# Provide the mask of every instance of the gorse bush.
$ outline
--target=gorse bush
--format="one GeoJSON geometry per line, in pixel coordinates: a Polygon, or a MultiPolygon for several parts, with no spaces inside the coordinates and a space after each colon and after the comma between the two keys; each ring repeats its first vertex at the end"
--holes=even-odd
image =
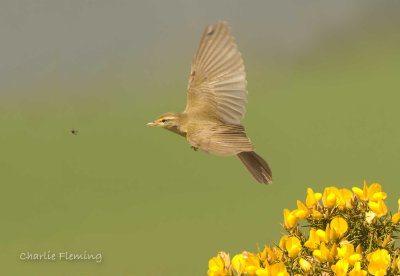
{"type": "Polygon", "coordinates": [[[229,254],[222,252],[208,261],[208,276],[226,276],[255,275],[259,276],[320,275],[358,276],[371,275],[400,275],[400,247],[396,247],[395,242],[400,229],[400,198],[399,202],[399,209],[392,215],[388,214],[387,206],[384,201],[388,195],[382,191],[381,184],[373,183],[368,187],[365,181],[363,188],[353,187],[352,190],[333,187],[327,187],[322,194],[314,192],[311,188],[307,188],[307,196],[305,202],[297,200],[297,209],[291,211],[287,209],[283,210],[284,220],[283,227],[288,233],[281,238],[278,246],[265,246],[263,250],[256,253],[245,251],[230,258],[229,254]]]}

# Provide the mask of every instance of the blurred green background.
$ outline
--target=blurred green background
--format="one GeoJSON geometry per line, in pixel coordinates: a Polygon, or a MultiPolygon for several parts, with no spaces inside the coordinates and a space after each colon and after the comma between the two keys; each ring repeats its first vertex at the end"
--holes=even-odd
{"type": "Polygon", "coordinates": [[[0,5],[0,166],[1,200],[0,270],[2,275],[206,275],[208,259],[222,249],[233,254],[246,250],[256,251],[258,246],[277,242],[282,232],[283,208],[294,209],[296,199],[304,200],[307,186],[319,191],[330,185],[349,188],[362,185],[363,180],[380,182],[388,195],[389,210],[396,211],[400,193],[398,175],[400,160],[399,102],[400,98],[400,44],[399,21],[400,3],[392,1],[226,1],[41,1],[2,1],[0,5]],[[249,86],[248,110],[244,124],[259,153],[271,164],[275,182],[269,186],[258,185],[237,158],[223,158],[192,151],[184,139],[162,130],[147,128],[145,124],[166,111],[184,110],[187,79],[191,60],[204,27],[219,19],[228,20],[245,60],[249,86]],[[18,258],[22,252],[58,251],[102,253],[102,263],[90,261],[23,261],[18,258]],[[70,129],[78,129],[78,135],[71,134],[70,129]]]}

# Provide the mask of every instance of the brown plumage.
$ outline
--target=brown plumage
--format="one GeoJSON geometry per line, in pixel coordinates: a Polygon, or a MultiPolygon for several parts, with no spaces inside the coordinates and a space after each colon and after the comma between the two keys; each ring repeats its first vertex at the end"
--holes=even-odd
{"type": "Polygon", "coordinates": [[[203,33],[198,50],[193,60],[187,90],[187,103],[185,111],[181,113],[168,112],[147,125],[161,127],[185,137],[193,148],[202,150],[211,154],[223,156],[237,155],[258,182],[267,184],[272,182],[272,173],[266,161],[254,152],[254,147],[245,132],[244,127],[240,124],[246,110],[245,106],[247,101],[247,86],[246,75],[242,58],[234,39],[230,33],[230,29],[227,23],[221,21],[207,27],[203,33]]]}

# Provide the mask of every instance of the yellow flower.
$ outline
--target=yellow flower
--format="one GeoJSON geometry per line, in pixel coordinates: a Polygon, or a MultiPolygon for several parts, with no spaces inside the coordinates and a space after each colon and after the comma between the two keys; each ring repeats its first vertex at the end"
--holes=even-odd
{"type": "Polygon", "coordinates": [[[318,231],[313,228],[311,228],[310,231],[310,236],[309,236],[307,241],[304,244],[304,246],[310,248],[311,250],[316,249],[317,249],[320,243],[320,241],[316,233],[318,231]]]}
{"type": "MultiPolygon", "coordinates": [[[[332,219],[331,223],[326,225],[325,231],[321,229],[316,230],[315,233],[312,233],[313,235],[315,234],[319,241],[323,241],[327,243],[333,240],[342,238],[349,228],[345,219],[341,217],[336,217],[332,219]]],[[[311,238],[311,230],[310,232],[310,236],[311,238]]]]}
{"type": "Polygon", "coordinates": [[[356,248],[356,253],[361,254],[362,253],[361,244],[359,244],[356,248]]]}
{"type": "MultiPolygon", "coordinates": [[[[321,229],[316,230],[316,235],[318,238],[320,242],[324,242],[327,243],[337,238],[339,238],[341,237],[335,230],[343,231],[343,229],[332,229],[332,227],[328,224],[327,223],[325,230],[325,231],[321,229]]],[[[338,227],[336,221],[334,221],[334,227],[338,227]]],[[[342,228],[344,227],[342,226],[341,226],[342,228]]]]}
{"type": "Polygon", "coordinates": [[[240,275],[245,273],[251,275],[255,275],[256,270],[261,267],[260,266],[259,261],[257,257],[257,256],[252,253],[244,251],[242,254],[239,254],[235,256],[232,260],[232,266],[235,271],[240,275]]]}
{"type": "Polygon", "coordinates": [[[221,252],[215,257],[210,259],[208,263],[208,276],[290,276],[288,269],[295,276],[307,275],[308,276],[320,273],[339,276],[361,276],[372,275],[376,276],[391,275],[400,275],[400,265],[399,246],[393,245],[395,241],[393,237],[398,233],[400,221],[400,199],[398,200],[399,210],[390,217],[384,201],[387,195],[382,191],[380,183],[373,183],[368,187],[364,180],[364,189],[353,187],[353,192],[347,189],[339,189],[335,187],[327,187],[322,194],[314,192],[310,187],[307,191],[307,198],[305,202],[297,200],[297,210],[283,209],[284,221],[283,225],[288,234],[283,236],[279,242],[279,246],[265,246],[263,250],[255,254],[245,251],[235,256],[231,262],[228,254],[221,252]],[[297,224],[301,219],[306,219],[305,227],[309,229],[308,237],[297,224]],[[377,235],[367,235],[371,232],[377,235]],[[366,248],[361,249],[361,244],[366,248]],[[352,224],[355,228],[349,228],[352,224]]]}
{"type": "Polygon", "coordinates": [[[349,263],[352,265],[353,265],[358,262],[362,260],[362,255],[358,253],[354,253],[350,255],[348,259],[349,263]]]}
{"type": "Polygon", "coordinates": [[[270,276],[270,273],[268,268],[260,268],[256,270],[256,275],[259,276],[270,276]]]}
{"type": "Polygon", "coordinates": [[[382,192],[381,185],[377,183],[374,183],[369,186],[371,187],[367,187],[366,182],[364,179],[364,186],[362,191],[360,188],[354,187],[352,189],[353,191],[360,200],[365,202],[369,200],[370,201],[377,201],[385,199],[388,195],[386,193],[382,192]]]}
{"type": "Polygon", "coordinates": [[[290,275],[287,271],[284,263],[282,262],[278,262],[278,263],[271,265],[267,264],[265,268],[258,268],[254,275],[261,276],[290,276],[290,275]]]}
{"type": "Polygon", "coordinates": [[[298,209],[296,210],[295,211],[295,216],[300,219],[304,219],[308,216],[309,212],[308,208],[299,200],[297,200],[297,205],[298,209]]]}
{"type": "Polygon", "coordinates": [[[324,242],[323,241],[320,245],[319,249],[314,250],[313,252],[313,256],[319,260],[323,262],[333,262],[334,258],[337,254],[337,252],[336,245],[334,244],[331,249],[327,248],[324,242]]]}
{"type": "Polygon", "coordinates": [[[368,272],[372,274],[373,275],[378,275],[378,276],[382,275],[386,275],[386,272],[390,262],[391,258],[387,250],[385,249],[377,249],[377,250],[367,255],[367,259],[369,263],[368,266],[368,272]]]}
{"type": "Polygon", "coordinates": [[[399,223],[400,219],[400,212],[395,213],[392,217],[392,222],[395,224],[399,223]]]}
{"type": "Polygon", "coordinates": [[[325,188],[323,193],[322,200],[324,207],[331,208],[333,208],[336,204],[337,199],[337,195],[339,192],[337,188],[332,186],[333,187],[329,187],[325,188]]]}
{"type": "Polygon", "coordinates": [[[368,205],[372,212],[374,212],[378,218],[383,216],[387,214],[387,209],[386,205],[382,199],[381,199],[377,201],[372,201],[368,202],[368,205]]]}
{"type": "Polygon", "coordinates": [[[282,258],[282,252],[279,248],[275,247],[265,246],[263,251],[258,253],[258,257],[260,261],[264,266],[268,263],[272,263],[278,261],[280,261],[282,258]]]}
{"type": "Polygon", "coordinates": [[[337,255],[340,259],[344,259],[348,261],[350,265],[354,265],[357,262],[361,261],[362,257],[362,255],[354,252],[354,246],[352,243],[348,242],[344,244],[343,244],[338,248],[337,249],[338,254],[337,255]]]}
{"type": "Polygon", "coordinates": [[[361,189],[357,187],[353,187],[352,190],[357,197],[362,201],[364,201],[364,202],[368,200],[368,190],[366,182],[366,180],[364,180],[364,185],[362,191],[361,189]]]}
{"type": "Polygon", "coordinates": [[[297,222],[297,218],[295,214],[297,212],[295,211],[290,211],[289,209],[285,208],[284,211],[284,226],[286,229],[290,229],[294,227],[295,226],[297,222]]]}
{"type": "Polygon", "coordinates": [[[348,225],[346,221],[346,220],[341,217],[336,217],[334,218],[333,218],[330,224],[330,228],[335,232],[335,236],[340,239],[346,233],[348,229],[348,225]]]}
{"type": "Polygon", "coordinates": [[[290,275],[287,271],[284,263],[280,262],[279,263],[271,265],[270,264],[269,270],[270,274],[268,275],[275,276],[290,276],[290,275]]]}
{"type": "Polygon", "coordinates": [[[322,213],[321,213],[318,211],[313,209],[312,211],[311,209],[311,216],[315,219],[321,219],[323,217],[322,213]]]}
{"type": "Polygon", "coordinates": [[[234,270],[239,274],[237,275],[241,275],[245,272],[246,264],[245,266],[245,261],[243,255],[244,254],[238,254],[234,256],[232,260],[232,266],[234,270]]]}
{"type": "Polygon", "coordinates": [[[382,190],[381,185],[377,183],[372,183],[368,189],[368,197],[370,201],[375,201],[382,200],[386,199],[387,195],[384,191],[383,193],[382,190]]]}
{"type": "Polygon", "coordinates": [[[317,249],[319,247],[320,241],[320,240],[317,234],[316,233],[317,230],[313,228],[311,228],[310,231],[309,239],[305,242],[304,246],[305,246],[310,249],[317,249]]]}
{"type": "Polygon", "coordinates": [[[341,189],[338,191],[337,198],[337,206],[338,206],[340,210],[342,210],[346,208],[352,208],[353,192],[347,189],[341,189]]]}
{"type": "Polygon", "coordinates": [[[214,257],[208,261],[208,276],[223,276],[227,275],[226,273],[224,260],[219,256],[215,257],[214,257]]]}
{"type": "Polygon", "coordinates": [[[314,193],[314,191],[310,188],[307,189],[306,206],[309,208],[313,208],[322,197],[322,194],[320,193],[314,193]]]}
{"type": "Polygon", "coordinates": [[[283,235],[280,240],[279,243],[279,247],[283,250],[285,250],[285,246],[286,240],[290,237],[287,235],[283,235]]]}
{"type": "Polygon", "coordinates": [[[347,271],[349,267],[349,264],[347,260],[339,260],[336,264],[331,266],[332,271],[334,272],[336,276],[345,276],[347,275],[347,271]]]}
{"type": "Polygon", "coordinates": [[[361,264],[360,262],[356,262],[354,265],[354,268],[350,271],[349,276],[365,276],[367,275],[367,271],[361,269],[361,264]]]}
{"type": "Polygon", "coordinates": [[[353,244],[349,243],[341,244],[339,248],[337,248],[338,253],[338,257],[341,259],[345,259],[349,258],[350,255],[354,253],[354,248],[353,244]]]}
{"type": "Polygon", "coordinates": [[[318,229],[316,232],[316,236],[318,237],[319,241],[323,242],[328,243],[330,239],[329,234],[330,228],[329,230],[329,226],[328,224],[325,231],[321,229],[318,229]]]}
{"type": "Polygon", "coordinates": [[[398,206],[399,204],[398,212],[392,215],[392,222],[395,224],[399,223],[400,219],[400,199],[398,199],[398,206]]]}
{"type": "Polygon", "coordinates": [[[297,257],[297,256],[302,248],[300,240],[296,237],[287,237],[287,238],[284,242],[285,249],[287,250],[290,257],[293,258],[297,257]]]}
{"type": "Polygon", "coordinates": [[[311,263],[303,258],[301,258],[300,257],[299,264],[301,268],[304,272],[309,272],[311,269],[311,263]]]}

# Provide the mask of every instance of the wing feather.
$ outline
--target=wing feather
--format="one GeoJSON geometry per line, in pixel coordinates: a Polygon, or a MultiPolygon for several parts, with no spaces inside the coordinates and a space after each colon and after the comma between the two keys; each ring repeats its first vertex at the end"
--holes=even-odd
{"type": "Polygon", "coordinates": [[[212,154],[225,156],[228,155],[234,155],[246,151],[250,151],[254,150],[254,146],[252,144],[250,140],[246,135],[244,127],[240,125],[220,124],[210,128],[204,129],[199,129],[195,132],[188,132],[187,138],[191,145],[204,151],[212,154]]]}
{"type": "Polygon", "coordinates": [[[240,124],[246,110],[245,106],[247,101],[247,83],[243,60],[233,37],[230,33],[230,29],[227,23],[220,21],[206,28],[201,38],[198,50],[193,60],[191,70],[188,86],[188,94],[187,105],[185,111],[187,113],[197,113],[217,119],[227,124],[240,124]]]}
{"type": "Polygon", "coordinates": [[[220,155],[225,155],[236,154],[245,151],[252,151],[254,148],[250,140],[246,135],[243,127],[239,125],[225,125],[223,126],[219,126],[218,128],[211,136],[208,144],[210,152],[217,153],[220,155]]]}

